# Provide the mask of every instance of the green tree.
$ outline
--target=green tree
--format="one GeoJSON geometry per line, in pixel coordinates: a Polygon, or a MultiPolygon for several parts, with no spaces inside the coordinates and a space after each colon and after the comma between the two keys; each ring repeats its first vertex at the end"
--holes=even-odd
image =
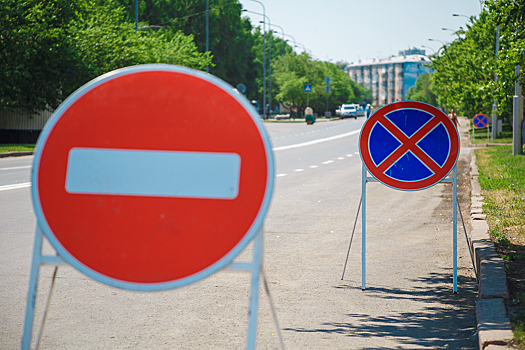
{"type": "Polygon", "coordinates": [[[483,10],[477,20],[472,19],[472,23],[468,25],[466,30],[461,30],[456,32],[458,36],[451,44],[444,47],[441,52],[433,56],[431,67],[435,71],[433,75],[434,91],[438,97],[438,104],[449,109],[454,109],[465,115],[490,112],[494,95],[495,50],[496,28],[492,25],[491,14],[483,10]]]}
{"type": "Polygon", "coordinates": [[[408,91],[406,95],[406,100],[418,101],[427,103],[437,107],[438,104],[437,97],[433,90],[432,73],[427,73],[420,76],[417,80],[415,86],[411,87],[408,91]]]}
{"type": "Polygon", "coordinates": [[[273,78],[279,92],[276,96],[277,99],[286,103],[293,103],[301,110],[306,109],[307,98],[309,101],[309,106],[319,113],[323,113],[326,109],[327,94],[325,90],[326,84],[324,80],[327,76],[332,79],[331,86],[332,90],[328,96],[328,109],[333,110],[338,106],[344,103],[356,103],[365,99],[368,92],[350,79],[348,75],[338,68],[336,64],[312,60],[309,55],[304,53],[300,55],[290,54],[279,57],[275,64],[273,78]],[[304,91],[304,84],[312,84],[312,91],[308,97],[304,91]]]}
{"type": "MultiPolygon", "coordinates": [[[[248,97],[257,95],[256,78],[259,71],[254,65],[255,59],[255,54],[252,50],[255,38],[252,33],[253,29],[249,20],[241,17],[242,5],[236,0],[209,0],[209,50],[213,58],[208,71],[234,86],[240,83],[246,84],[248,97]]],[[[174,32],[181,31],[186,35],[192,35],[199,52],[206,52],[206,0],[186,0],[182,1],[164,0],[139,0],[139,19],[142,27],[146,25],[165,28],[169,28],[174,32]]],[[[120,4],[124,6],[128,14],[128,20],[135,22],[135,0],[117,0],[120,4]]],[[[97,0],[101,3],[106,3],[108,0],[97,0]]]]}
{"type": "Polygon", "coordinates": [[[0,18],[2,22],[0,31],[0,108],[23,108],[33,111],[49,108],[55,108],[76,89],[86,82],[111,70],[131,65],[149,63],[169,63],[204,69],[210,62],[210,58],[207,54],[199,53],[191,37],[179,32],[174,32],[168,28],[162,31],[136,32],[132,23],[128,21],[123,8],[117,3],[109,0],[100,5],[92,2],[64,0],[44,1],[30,0],[26,1],[10,0],[2,0],[0,8],[0,18]]]}
{"type": "Polygon", "coordinates": [[[75,72],[78,64],[71,45],[66,39],[69,34],[69,24],[77,18],[78,12],[84,8],[83,1],[77,0],[60,0],[50,1],[28,0],[1,0],[0,5],[0,83],[0,108],[23,108],[33,111],[49,107],[54,108],[79,84],[75,72]]]}

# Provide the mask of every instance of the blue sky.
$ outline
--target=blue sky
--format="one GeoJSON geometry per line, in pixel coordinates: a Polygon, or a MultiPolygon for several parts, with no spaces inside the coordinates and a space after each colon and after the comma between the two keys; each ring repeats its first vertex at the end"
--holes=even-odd
{"type": "MultiPolygon", "coordinates": [[[[285,33],[294,37],[297,44],[296,52],[301,52],[304,45],[314,57],[320,60],[336,62],[342,60],[349,62],[356,62],[360,59],[383,58],[398,54],[398,51],[413,47],[429,46],[437,51],[442,43],[427,40],[431,38],[447,42],[454,40],[454,32],[442,28],[457,30],[469,21],[466,17],[453,17],[454,13],[467,16],[478,16],[481,10],[481,6],[479,0],[259,0],[264,4],[266,14],[272,23],[282,27],[285,33]]],[[[252,0],[239,0],[244,8],[250,11],[262,13],[262,5],[252,0]]],[[[262,16],[246,12],[243,16],[248,16],[254,25],[259,25],[262,16]]],[[[280,28],[274,27],[278,32],[277,36],[282,37],[280,28]]],[[[432,49],[424,48],[428,54],[433,53],[432,49]]],[[[285,39],[293,40],[289,37],[285,36],[285,39]]]]}

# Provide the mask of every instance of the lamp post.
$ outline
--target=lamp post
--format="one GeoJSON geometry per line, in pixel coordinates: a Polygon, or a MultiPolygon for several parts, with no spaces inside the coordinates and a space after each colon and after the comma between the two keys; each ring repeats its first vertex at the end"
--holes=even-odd
{"type": "Polygon", "coordinates": [[[436,51],[431,47],[423,45],[420,46],[423,47],[428,48],[432,50],[433,50],[434,54],[436,54],[436,51]]]}
{"type": "MultiPolygon", "coordinates": [[[[300,43],[296,43],[302,46],[303,50],[304,53],[306,51],[306,47],[302,44],[300,43]]],[[[295,45],[295,47],[300,47],[297,45],[295,45]]]]}
{"type": "Polygon", "coordinates": [[[432,39],[430,38],[427,40],[431,41],[435,41],[440,42],[444,47],[445,45],[446,44],[442,41],[437,39],[432,39]]]}
{"type": "Polygon", "coordinates": [[[263,22],[262,20],[263,26],[263,120],[265,115],[266,101],[266,59],[265,55],[266,49],[266,39],[265,22],[264,17],[266,17],[265,12],[265,7],[263,3],[257,0],[249,0],[258,3],[262,6],[263,10],[263,22]]]}
{"type": "MultiPolygon", "coordinates": [[[[492,110],[492,138],[495,139],[497,135],[497,122],[498,120],[496,112],[497,106],[497,102],[495,96],[494,98],[492,110]]],[[[497,25],[496,40],[495,57],[496,61],[495,74],[494,73],[495,85],[497,82],[497,66],[499,47],[499,31],[500,27],[501,26],[497,25]]]]}
{"type": "Polygon", "coordinates": [[[138,31],[138,0],[135,0],[135,30],[138,31]]]}
{"type": "Polygon", "coordinates": [[[457,17],[464,17],[470,19],[470,17],[465,15],[457,14],[452,14],[452,16],[457,17]]]}
{"type": "Polygon", "coordinates": [[[290,35],[286,34],[283,34],[286,36],[292,38],[292,39],[294,43],[294,47],[293,45],[292,50],[296,45],[296,41],[294,37],[290,35]]]}
{"type": "MultiPolygon", "coordinates": [[[[284,56],[285,52],[285,41],[284,36],[285,36],[283,28],[281,26],[274,24],[272,25],[281,29],[281,32],[283,37],[282,41],[283,39],[283,46],[282,53],[284,56]]],[[[273,32],[277,33],[276,31],[273,32]]]]}

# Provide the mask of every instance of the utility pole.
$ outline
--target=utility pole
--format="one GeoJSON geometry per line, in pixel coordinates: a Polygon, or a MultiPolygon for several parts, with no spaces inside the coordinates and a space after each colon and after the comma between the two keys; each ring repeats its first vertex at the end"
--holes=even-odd
{"type": "MultiPolygon", "coordinates": [[[[497,131],[497,123],[498,117],[497,119],[496,111],[497,105],[496,98],[494,98],[493,106],[492,111],[492,139],[496,139],[497,131]]],[[[497,27],[496,40],[495,59],[496,57],[495,78],[495,83],[497,83],[497,63],[498,59],[499,43],[499,24],[497,27]]]]}
{"type": "Polygon", "coordinates": [[[516,77],[515,88],[515,94],[513,97],[513,155],[523,154],[522,126],[523,114],[523,101],[522,90],[520,82],[520,75],[521,67],[516,65],[515,72],[516,77]]]}

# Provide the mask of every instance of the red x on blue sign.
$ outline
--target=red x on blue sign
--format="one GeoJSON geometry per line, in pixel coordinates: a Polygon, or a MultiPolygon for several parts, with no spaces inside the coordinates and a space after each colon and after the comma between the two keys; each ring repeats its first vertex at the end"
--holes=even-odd
{"type": "Polygon", "coordinates": [[[478,115],[474,116],[473,121],[474,127],[477,129],[483,129],[483,128],[487,127],[489,121],[487,116],[483,114],[476,114],[478,115]]]}
{"type": "Polygon", "coordinates": [[[442,111],[425,103],[409,101],[403,101],[390,104],[382,108],[372,115],[364,124],[360,136],[360,151],[361,157],[367,169],[377,180],[390,187],[401,190],[419,190],[433,186],[447,176],[455,164],[459,154],[459,136],[453,123],[442,111]]]}

